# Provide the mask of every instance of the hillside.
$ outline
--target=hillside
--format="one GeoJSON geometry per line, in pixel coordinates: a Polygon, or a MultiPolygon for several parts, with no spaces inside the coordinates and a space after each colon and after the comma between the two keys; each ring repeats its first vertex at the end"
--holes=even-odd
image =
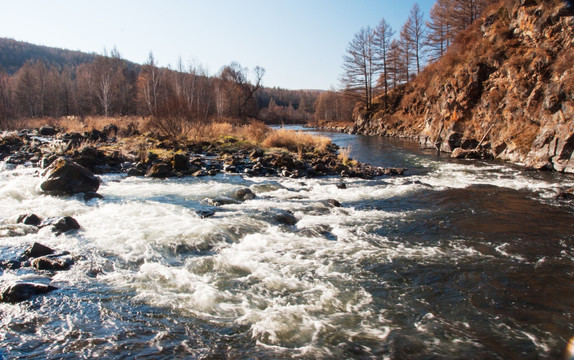
{"type": "Polygon", "coordinates": [[[510,0],[502,2],[488,10],[482,18],[461,34],[445,55],[435,63],[430,65],[414,80],[395,89],[390,96],[389,106],[384,109],[382,97],[373,113],[356,115],[354,133],[417,137],[424,146],[435,147],[459,157],[486,157],[521,163],[536,169],[552,169],[563,172],[574,173],[574,118],[574,13],[565,2],[558,0],[510,0]]]}
{"type": "Polygon", "coordinates": [[[18,71],[28,60],[40,60],[47,64],[53,64],[62,67],[67,66],[76,66],[80,64],[94,62],[96,58],[96,54],[91,54],[80,52],[32,44],[7,38],[0,38],[0,70],[3,70],[12,75],[18,71]]]}

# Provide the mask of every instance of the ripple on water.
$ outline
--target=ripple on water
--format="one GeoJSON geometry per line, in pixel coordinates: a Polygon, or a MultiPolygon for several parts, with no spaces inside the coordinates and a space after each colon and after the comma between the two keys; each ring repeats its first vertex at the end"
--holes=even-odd
{"type": "Polygon", "coordinates": [[[346,190],[337,186],[341,179],[244,178],[224,175],[203,179],[194,178],[159,180],[105,174],[100,191],[106,198],[85,203],[80,197],[59,198],[40,195],[35,170],[26,168],[0,170],[1,226],[14,226],[18,214],[34,212],[42,217],[70,215],[83,226],[78,232],[57,237],[46,228],[35,233],[9,234],[0,243],[2,257],[13,258],[34,241],[71,253],[77,260],[69,272],[39,274],[29,270],[4,270],[0,275],[2,282],[29,280],[49,282],[61,288],[52,294],[15,305],[1,304],[0,334],[8,355],[36,358],[66,353],[81,357],[115,357],[130,353],[153,357],[193,356],[346,358],[471,357],[512,357],[518,353],[551,358],[574,330],[572,323],[574,289],[569,278],[574,272],[572,248],[572,210],[547,200],[555,182],[498,164],[477,165],[418,157],[418,162],[428,163],[431,170],[411,176],[370,181],[345,178],[346,190]],[[248,187],[258,195],[254,200],[214,207],[203,200],[229,195],[241,187],[248,187]],[[273,213],[291,211],[297,223],[279,223],[273,213]],[[200,218],[198,210],[215,211],[212,217],[200,218]],[[332,206],[331,199],[339,201],[343,207],[332,206]]]}

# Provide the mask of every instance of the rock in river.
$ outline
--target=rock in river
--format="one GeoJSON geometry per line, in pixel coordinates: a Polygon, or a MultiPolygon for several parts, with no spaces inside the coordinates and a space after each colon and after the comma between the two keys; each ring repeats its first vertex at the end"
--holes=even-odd
{"type": "Polygon", "coordinates": [[[234,191],[231,197],[236,200],[241,201],[251,200],[256,198],[256,195],[248,188],[241,188],[235,191],[234,191]]]}
{"type": "Polygon", "coordinates": [[[35,258],[44,256],[49,255],[54,253],[54,250],[46,246],[36,242],[23,252],[23,256],[29,258],[35,258]]]}
{"type": "Polygon", "coordinates": [[[39,270],[68,270],[73,263],[72,259],[66,259],[56,258],[44,256],[33,259],[31,262],[31,266],[39,270]]]}
{"type": "Polygon", "coordinates": [[[77,193],[96,192],[100,186],[99,178],[87,169],[80,165],[63,157],[60,157],[50,165],[47,169],[40,187],[46,193],[52,195],[71,195],[77,193]]]}
{"type": "Polygon", "coordinates": [[[0,302],[4,302],[15,303],[27,300],[37,295],[44,294],[57,289],[56,287],[44,284],[32,283],[21,282],[19,283],[13,283],[6,286],[1,289],[0,294],[0,302]]]}

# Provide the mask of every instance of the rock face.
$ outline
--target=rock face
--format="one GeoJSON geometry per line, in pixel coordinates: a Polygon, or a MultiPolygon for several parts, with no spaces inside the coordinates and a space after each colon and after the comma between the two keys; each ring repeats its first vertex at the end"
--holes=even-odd
{"type": "Polygon", "coordinates": [[[483,15],[478,24],[467,29],[444,57],[428,67],[415,79],[394,89],[383,107],[383,98],[379,99],[381,109],[371,113],[357,112],[353,132],[376,135],[410,137],[418,139],[422,146],[435,148],[445,152],[457,151],[455,156],[462,158],[487,157],[521,163],[536,169],[547,169],[574,174],[574,12],[564,1],[520,1],[508,0],[483,15]]]}
{"type": "Polygon", "coordinates": [[[46,193],[52,195],[71,195],[76,193],[95,192],[98,190],[100,183],[98,178],[87,169],[80,165],[65,158],[57,158],[47,169],[40,187],[46,193]]]}

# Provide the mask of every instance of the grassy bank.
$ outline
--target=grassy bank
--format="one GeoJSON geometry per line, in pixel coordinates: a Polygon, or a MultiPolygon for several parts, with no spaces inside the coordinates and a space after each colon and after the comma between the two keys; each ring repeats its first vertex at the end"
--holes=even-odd
{"type": "Polygon", "coordinates": [[[109,125],[116,125],[118,130],[116,135],[119,143],[134,143],[128,139],[134,140],[141,134],[157,134],[165,140],[177,144],[203,143],[208,142],[212,143],[220,141],[235,142],[254,147],[286,149],[291,152],[315,151],[320,152],[326,152],[331,141],[328,137],[310,135],[303,132],[283,129],[274,130],[263,123],[258,121],[252,121],[246,124],[235,124],[225,119],[208,123],[179,124],[181,131],[177,133],[168,134],[164,131],[158,130],[158,120],[152,118],[134,117],[122,117],[118,118],[89,116],[84,118],[76,117],[49,118],[37,119],[30,119],[19,121],[18,129],[32,129],[47,126],[58,128],[61,132],[72,133],[83,133],[95,130],[101,131],[105,127],[109,125]]]}

